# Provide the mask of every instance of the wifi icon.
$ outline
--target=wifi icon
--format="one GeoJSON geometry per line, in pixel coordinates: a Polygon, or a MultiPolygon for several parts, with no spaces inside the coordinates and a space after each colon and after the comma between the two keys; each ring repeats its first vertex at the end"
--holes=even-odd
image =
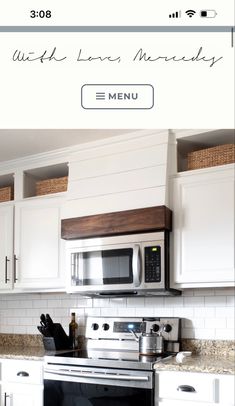
{"type": "Polygon", "coordinates": [[[194,15],[195,13],[196,15],[196,11],[194,10],[188,10],[185,12],[191,19],[194,15]]]}

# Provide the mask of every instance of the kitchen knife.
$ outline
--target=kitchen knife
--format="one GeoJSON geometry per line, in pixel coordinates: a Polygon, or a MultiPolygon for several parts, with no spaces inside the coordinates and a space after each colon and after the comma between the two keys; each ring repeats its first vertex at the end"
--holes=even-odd
{"type": "Polygon", "coordinates": [[[51,334],[48,328],[47,327],[37,326],[38,329],[41,334],[46,337],[51,337],[51,334]]]}
{"type": "Polygon", "coordinates": [[[53,335],[54,331],[54,325],[53,321],[48,313],[45,317],[46,321],[45,320],[47,332],[50,336],[53,336],[54,334],[53,335]]]}
{"type": "Polygon", "coordinates": [[[40,323],[42,326],[46,326],[46,318],[45,314],[41,314],[40,319],[40,323]]]}

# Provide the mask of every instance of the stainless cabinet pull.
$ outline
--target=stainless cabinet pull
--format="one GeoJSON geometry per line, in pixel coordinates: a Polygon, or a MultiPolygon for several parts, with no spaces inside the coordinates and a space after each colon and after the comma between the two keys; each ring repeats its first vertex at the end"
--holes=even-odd
{"type": "Polygon", "coordinates": [[[14,255],[14,282],[16,282],[18,280],[16,272],[16,261],[18,261],[18,257],[17,259],[16,255],[14,255]]]}
{"type": "Polygon", "coordinates": [[[9,395],[5,392],[4,395],[4,406],[7,406],[7,398],[11,396],[9,395]]]}
{"type": "Polygon", "coordinates": [[[19,371],[17,374],[17,376],[24,377],[28,377],[29,375],[29,373],[25,371],[19,371]]]}
{"type": "Polygon", "coordinates": [[[187,385],[180,385],[179,387],[178,385],[177,391],[186,392],[196,392],[195,388],[191,386],[187,385]]]}
{"type": "Polygon", "coordinates": [[[6,255],[5,258],[5,283],[7,284],[10,280],[8,277],[8,262],[10,262],[10,261],[6,255]]]}

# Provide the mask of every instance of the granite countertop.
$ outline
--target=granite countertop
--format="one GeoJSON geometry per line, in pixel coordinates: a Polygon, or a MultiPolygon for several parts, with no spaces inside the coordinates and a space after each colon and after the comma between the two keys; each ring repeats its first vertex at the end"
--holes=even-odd
{"type": "Polygon", "coordinates": [[[8,346],[4,347],[0,346],[0,359],[6,359],[37,360],[42,360],[42,362],[45,355],[45,351],[44,348],[38,347],[33,347],[13,346],[8,346]]]}
{"type": "Polygon", "coordinates": [[[181,342],[182,351],[191,351],[193,356],[184,358],[182,363],[176,362],[176,357],[169,358],[165,361],[156,364],[155,369],[159,371],[165,371],[197,372],[221,374],[235,374],[235,344],[233,340],[211,340],[183,339],[181,342]]]}
{"type": "Polygon", "coordinates": [[[17,334],[0,334],[0,359],[13,359],[36,360],[42,360],[45,355],[45,351],[43,345],[41,337],[39,335],[17,334]]]}
{"type": "Polygon", "coordinates": [[[220,374],[228,374],[232,375],[235,374],[235,360],[234,356],[230,356],[226,357],[222,356],[221,357],[208,355],[199,355],[194,355],[190,357],[185,357],[181,363],[176,362],[176,357],[170,358],[163,362],[155,363],[155,371],[167,371],[190,372],[198,372],[220,374]]]}
{"type": "MultiPolygon", "coordinates": [[[[170,371],[193,372],[201,372],[219,374],[235,374],[235,350],[234,341],[194,340],[182,340],[182,351],[192,351],[193,356],[184,358],[183,363],[178,363],[175,356],[155,364],[155,371],[170,371]]],[[[44,356],[50,354],[44,349],[41,337],[37,335],[22,335],[0,334],[0,359],[14,359],[37,360],[43,361],[44,356]]],[[[51,356],[55,354],[55,352],[50,352],[51,356]]]]}

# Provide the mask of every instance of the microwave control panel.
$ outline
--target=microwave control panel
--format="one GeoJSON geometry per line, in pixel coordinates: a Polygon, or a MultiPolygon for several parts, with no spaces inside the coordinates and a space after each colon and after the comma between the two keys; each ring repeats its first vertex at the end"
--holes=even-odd
{"type": "Polygon", "coordinates": [[[152,246],[148,247],[145,247],[145,282],[148,283],[152,283],[152,282],[156,283],[161,282],[161,247],[159,246],[152,246]]]}

